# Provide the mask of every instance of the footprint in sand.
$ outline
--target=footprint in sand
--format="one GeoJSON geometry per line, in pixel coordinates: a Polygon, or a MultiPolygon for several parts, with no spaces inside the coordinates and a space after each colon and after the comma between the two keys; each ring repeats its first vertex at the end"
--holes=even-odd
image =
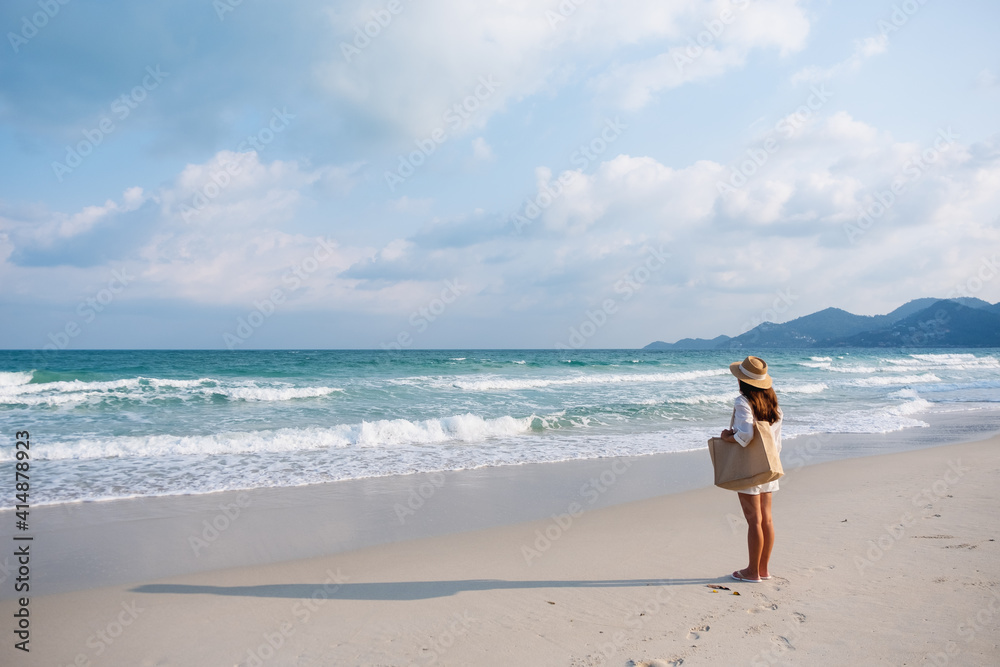
{"type": "Polygon", "coordinates": [[[695,640],[699,639],[702,633],[709,631],[710,627],[709,625],[703,625],[691,629],[687,635],[687,639],[691,640],[695,640]]]}
{"type": "Polygon", "coordinates": [[[796,621],[800,623],[804,623],[806,620],[806,615],[803,614],[799,612],[793,612],[792,616],[796,621]]]}
{"type": "Polygon", "coordinates": [[[775,611],[778,609],[778,605],[774,603],[765,604],[754,607],[747,610],[747,613],[754,614],[767,611],[775,611]]]}

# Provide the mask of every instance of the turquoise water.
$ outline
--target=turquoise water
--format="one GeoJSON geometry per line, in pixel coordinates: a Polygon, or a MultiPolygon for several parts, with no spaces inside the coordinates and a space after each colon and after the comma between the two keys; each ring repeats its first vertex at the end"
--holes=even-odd
{"type": "MultiPolygon", "coordinates": [[[[743,356],[732,352],[556,351],[146,351],[0,352],[0,461],[13,459],[13,432],[26,429],[32,434],[34,504],[151,495],[212,492],[225,489],[296,485],[351,478],[507,464],[703,449],[706,439],[726,426],[737,387],[727,365],[743,356]]],[[[1000,403],[1000,349],[961,351],[811,350],[766,353],[786,417],[785,438],[820,432],[877,433],[924,426],[921,416],[933,411],[978,411],[1000,403]]],[[[11,494],[4,494],[0,507],[9,507],[11,494]]]]}

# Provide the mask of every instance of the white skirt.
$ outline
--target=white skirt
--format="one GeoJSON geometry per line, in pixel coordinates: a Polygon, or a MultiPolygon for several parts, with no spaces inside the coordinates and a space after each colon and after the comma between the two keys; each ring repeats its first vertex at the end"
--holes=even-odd
{"type": "Polygon", "coordinates": [[[736,492],[751,495],[758,495],[762,493],[770,493],[779,490],[779,480],[775,480],[770,482],[745,489],[738,489],[736,492]]]}

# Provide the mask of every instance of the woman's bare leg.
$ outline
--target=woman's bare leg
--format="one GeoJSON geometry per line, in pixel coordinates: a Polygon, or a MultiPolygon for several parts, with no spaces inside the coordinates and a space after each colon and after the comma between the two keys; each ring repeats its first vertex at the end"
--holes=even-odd
{"type": "Polygon", "coordinates": [[[769,567],[769,560],[774,543],[775,536],[772,518],[772,493],[761,493],[759,497],[760,512],[761,516],[762,540],[762,546],[759,564],[759,574],[761,578],[770,576],[769,567]]]}
{"type": "Polygon", "coordinates": [[[748,579],[760,579],[760,572],[761,558],[764,545],[764,536],[762,524],[761,501],[762,496],[740,493],[738,494],[743,512],[748,524],[748,545],[749,563],[746,569],[740,571],[740,575],[748,579]]]}

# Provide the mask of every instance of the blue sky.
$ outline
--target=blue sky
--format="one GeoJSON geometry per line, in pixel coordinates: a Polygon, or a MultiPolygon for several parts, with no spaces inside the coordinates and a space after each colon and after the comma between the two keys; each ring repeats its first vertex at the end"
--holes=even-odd
{"type": "Polygon", "coordinates": [[[0,8],[0,152],[1,347],[115,348],[438,347],[631,347],[688,336],[735,335],[764,319],[784,321],[833,305],[866,314],[886,312],[911,298],[962,294],[1000,301],[1000,277],[987,276],[1000,246],[1000,52],[994,43],[1000,8],[995,2],[813,2],[796,0],[467,2],[461,0],[267,3],[200,0],[149,4],[13,0],[0,8]]]}

